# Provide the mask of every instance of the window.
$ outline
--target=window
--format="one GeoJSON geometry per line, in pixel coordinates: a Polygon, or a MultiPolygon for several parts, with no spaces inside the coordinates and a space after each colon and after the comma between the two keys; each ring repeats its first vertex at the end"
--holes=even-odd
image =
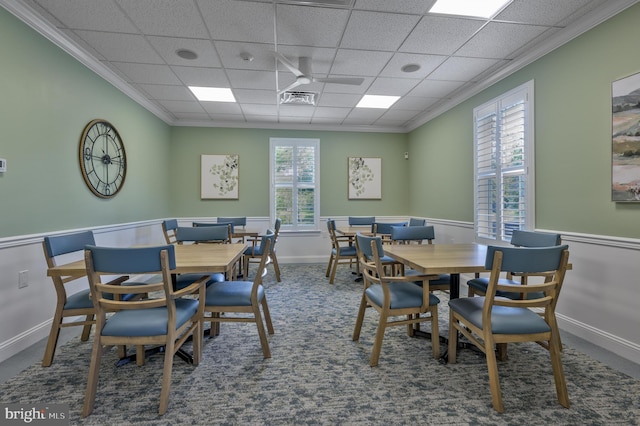
{"type": "Polygon", "coordinates": [[[486,243],[509,242],[514,229],[530,230],[534,228],[534,144],[533,131],[534,127],[533,80],[515,89],[474,109],[474,197],[475,213],[474,224],[476,241],[486,243]]]}
{"type": "Polygon", "coordinates": [[[277,218],[282,219],[282,229],[302,231],[307,230],[319,230],[319,199],[320,195],[319,184],[319,139],[304,139],[270,138],[270,165],[271,169],[270,178],[271,189],[270,194],[270,209],[271,223],[277,218]]]}

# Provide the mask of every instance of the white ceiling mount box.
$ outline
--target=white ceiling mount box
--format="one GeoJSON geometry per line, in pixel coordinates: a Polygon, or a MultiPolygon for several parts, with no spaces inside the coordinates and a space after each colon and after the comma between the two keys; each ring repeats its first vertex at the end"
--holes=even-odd
{"type": "Polygon", "coordinates": [[[7,163],[6,159],[2,158],[0,158],[0,173],[2,173],[6,172],[6,169],[7,163]]]}

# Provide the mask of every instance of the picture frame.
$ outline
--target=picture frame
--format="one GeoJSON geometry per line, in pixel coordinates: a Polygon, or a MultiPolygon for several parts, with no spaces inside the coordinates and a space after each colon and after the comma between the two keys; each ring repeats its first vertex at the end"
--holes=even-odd
{"type": "Polygon", "coordinates": [[[382,194],[381,190],[382,179],[381,175],[382,171],[381,165],[382,159],[378,157],[348,157],[348,199],[373,200],[378,199],[382,199],[382,194]]]}
{"type": "Polygon", "coordinates": [[[201,157],[201,199],[239,199],[239,155],[235,154],[219,155],[211,155],[203,154],[201,157]]]}
{"type": "Polygon", "coordinates": [[[640,72],[634,74],[612,82],[612,159],[611,186],[612,202],[640,202],[640,72]]]}

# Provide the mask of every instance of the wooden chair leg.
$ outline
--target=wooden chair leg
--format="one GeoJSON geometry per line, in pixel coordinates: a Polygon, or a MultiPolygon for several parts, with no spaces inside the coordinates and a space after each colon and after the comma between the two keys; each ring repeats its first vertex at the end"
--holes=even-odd
{"type": "Polygon", "coordinates": [[[277,282],[281,282],[281,279],[280,270],[277,258],[275,252],[272,252],[271,256],[272,258],[273,264],[277,282]]]}
{"type": "Polygon", "coordinates": [[[496,345],[497,359],[502,362],[506,361],[508,359],[507,354],[507,343],[500,343],[496,345]]]}
{"type": "MultiPolygon", "coordinates": [[[[91,331],[92,325],[93,324],[87,324],[83,326],[83,330],[81,336],[81,341],[86,341],[89,339],[91,331]]],[[[94,315],[90,315],[92,314],[86,316],[86,321],[94,321],[94,315]]]]}
{"type": "Polygon", "coordinates": [[[330,272],[333,264],[334,258],[333,253],[332,253],[329,260],[326,271],[325,276],[328,277],[330,276],[330,272]]]}
{"type": "Polygon", "coordinates": [[[454,316],[453,310],[450,310],[449,321],[449,328],[448,347],[447,354],[448,360],[446,361],[450,364],[456,363],[457,347],[457,332],[458,332],[456,327],[458,323],[454,316]]]}
{"type": "Polygon", "coordinates": [[[431,310],[431,337],[433,356],[434,359],[438,359],[440,355],[440,341],[439,334],[438,317],[438,313],[437,306],[434,306],[431,310]]]}
{"type": "Polygon", "coordinates": [[[92,412],[94,405],[98,382],[98,379],[102,354],[102,346],[98,337],[96,337],[94,341],[89,372],[84,404],[83,406],[82,417],[87,417],[92,412]]]}
{"type": "Polygon", "coordinates": [[[168,406],[170,391],[173,360],[176,350],[174,336],[170,336],[167,342],[164,357],[164,365],[163,370],[161,394],[160,398],[159,413],[161,415],[165,414],[168,406]]]}
{"type": "Polygon", "coordinates": [[[253,313],[254,315],[254,319],[256,323],[261,344],[263,352],[264,358],[271,358],[271,354],[267,337],[260,310],[260,307],[256,306],[253,313]]]}
{"type": "Polygon", "coordinates": [[[552,366],[557,395],[559,401],[562,406],[568,408],[570,407],[570,403],[563,368],[561,361],[561,353],[557,345],[559,339],[553,335],[558,333],[552,333],[552,336],[549,342],[549,350],[552,366]]]}
{"type": "Polygon", "coordinates": [[[273,335],[274,334],[274,330],[270,313],[266,298],[266,296],[263,296],[263,298],[261,302],[263,310],[265,321],[267,328],[268,334],[273,335]]]}
{"type": "Polygon", "coordinates": [[[379,323],[377,329],[370,362],[370,366],[374,367],[378,365],[381,349],[386,328],[387,318],[386,316],[380,315],[379,323]]]}
{"type": "Polygon", "coordinates": [[[337,268],[339,261],[339,256],[336,256],[333,262],[331,276],[329,282],[330,284],[334,284],[335,277],[337,268]]]}
{"type": "Polygon", "coordinates": [[[359,339],[362,326],[367,305],[366,297],[363,292],[360,304],[352,338],[353,341],[358,341],[359,339]]]}
{"type": "Polygon", "coordinates": [[[42,364],[43,367],[49,367],[52,363],[55,353],[60,332],[60,323],[62,320],[62,313],[56,312],[52,324],[44,354],[42,364]]]}
{"type": "Polygon", "coordinates": [[[485,352],[487,364],[489,380],[490,389],[492,397],[493,408],[500,413],[504,412],[498,373],[496,355],[495,351],[493,349],[494,345],[493,344],[492,339],[487,339],[485,334],[485,352]]]}
{"type": "Polygon", "coordinates": [[[139,366],[143,366],[145,363],[145,349],[144,345],[140,345],[136,346],[136,364],[139,366]]]}
{"type": "Polygon", "coordinates": [[[195,325],[192,334],[193,343],[192,347],[193,353],[193,365],[195,366],[199,365],[201,359],[202,353],[203,331],[202,326],[202,322],[198,321],[195,325]]]}

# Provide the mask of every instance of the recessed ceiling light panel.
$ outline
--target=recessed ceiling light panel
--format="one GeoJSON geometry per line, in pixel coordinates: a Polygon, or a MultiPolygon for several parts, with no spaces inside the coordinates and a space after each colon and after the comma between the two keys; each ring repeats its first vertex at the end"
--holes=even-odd
{"type": "Polygon", "coordinates": [[[401,96],[374,95],[364,95],[360,102],[356,106],[356,108],[373,108],[386,109],[392,106],[401,96]]]}
{"type": "Polygon", "coordinates": [[[437,0],[436,2],[429,11],[429,13],[434,13],[454,15],[479,17],[484,18],[489,18],[493,16],[507,4],[512,0],[437,0]]]}
{"type": "Polygon", "coordinates": [[[193,86],[189,86],[189,88],[199,101],[226,102],[237,102],[230,88],[203,87],[193,86]]]}

